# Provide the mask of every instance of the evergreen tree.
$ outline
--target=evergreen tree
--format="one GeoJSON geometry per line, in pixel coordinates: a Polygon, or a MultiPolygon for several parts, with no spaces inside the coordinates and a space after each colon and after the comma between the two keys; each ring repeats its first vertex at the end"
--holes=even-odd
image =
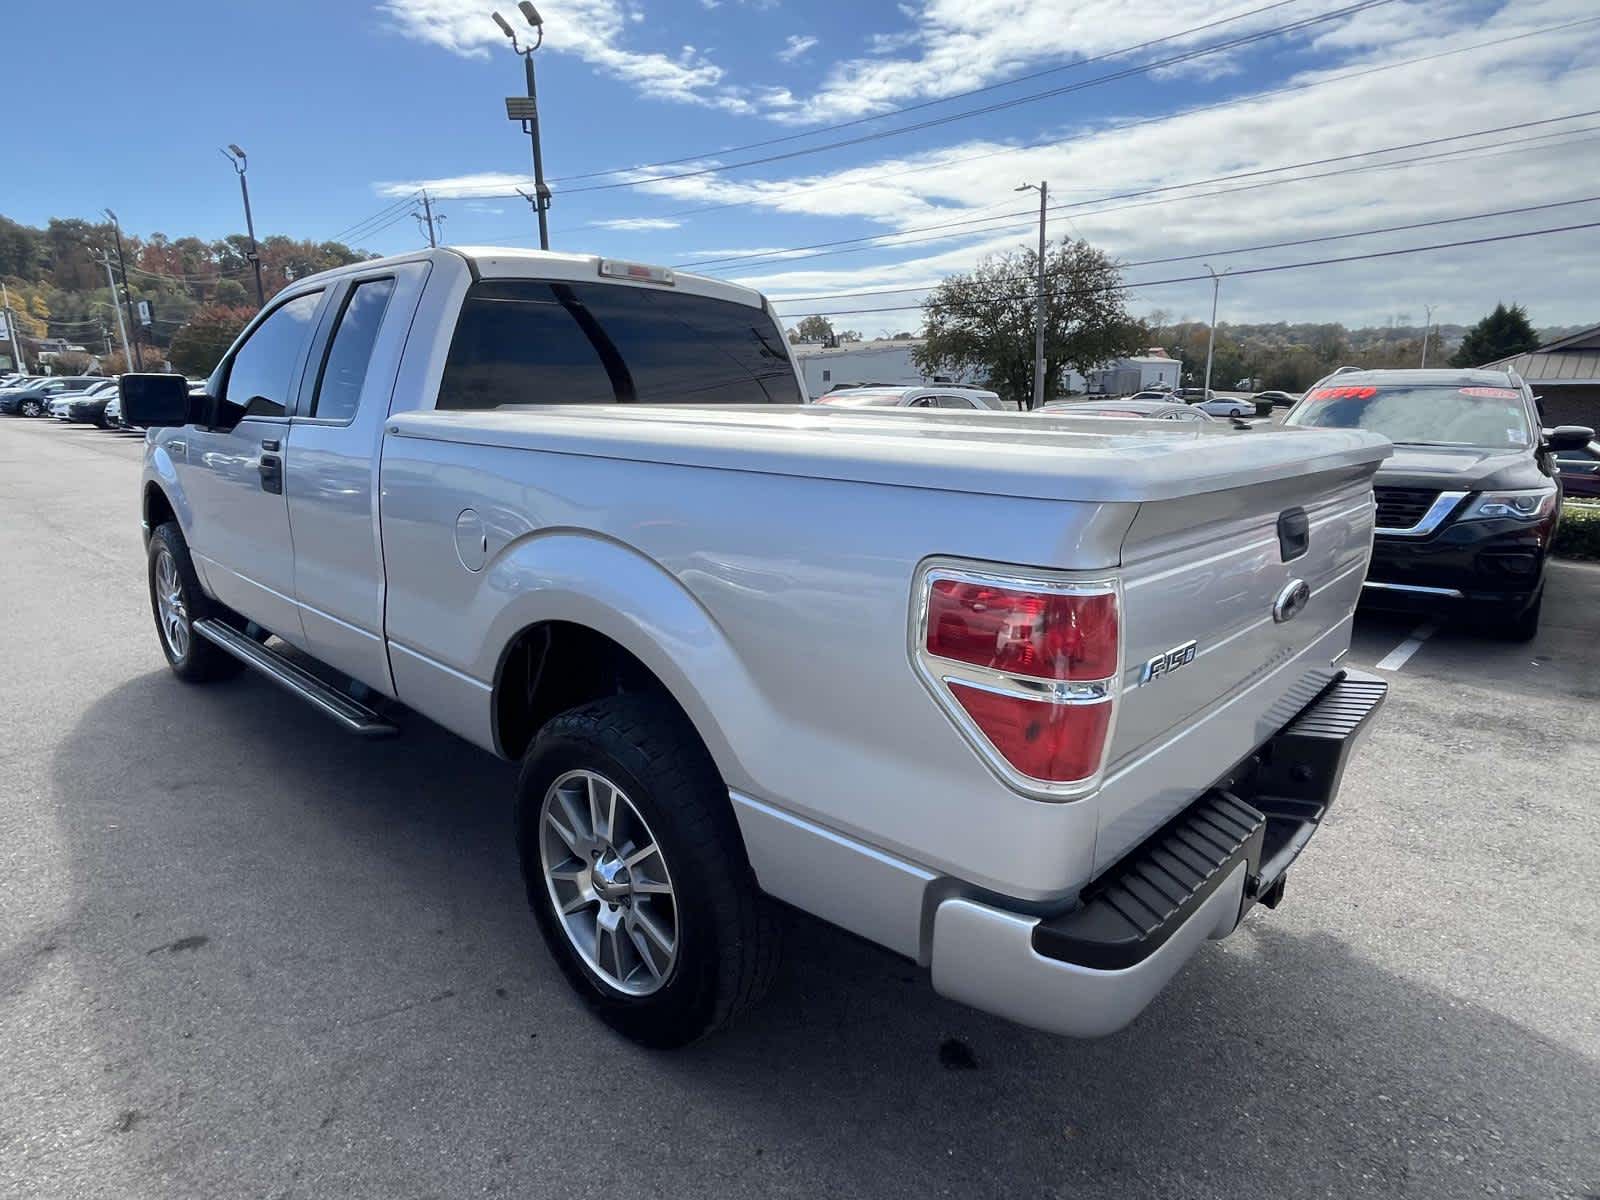
{"type": "Polygon", "coordinates": [[[1460,347],[1450,361],[1453,366],[1463,368],[1476,367],[1537,349],[1540,341],[1522,306],[1513,303],[1509,308],[1501,301],[1492,312],[1467,331],[1460,347]]]}

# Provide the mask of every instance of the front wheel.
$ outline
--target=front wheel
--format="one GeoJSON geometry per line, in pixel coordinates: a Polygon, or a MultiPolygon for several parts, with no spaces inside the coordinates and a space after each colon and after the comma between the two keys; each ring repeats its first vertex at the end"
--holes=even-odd
{"type": "Polygon", "coordinates": [[[45,410],[41,401],[31,399],[22,401],[20,408],[21,415],[28,417],[38,417],[43,415],[45,410]]]}
{"type": "Polygon", "coordinates": [[[523,764],[517,799],[517,838],[527,895],[547,946],[576,991],[600,1018],[632,1040],[658,1049],[683,1046],[729,1023],[763,995],[776,969],[780,934],[776,914],[756,886],[722,780],[689,721],[664,697],[638,694],[609,697],[559,715],[542,727],[523,764]]]}
{"type": "Polygon", "coordinates": [[[212,607],[199,584],[184,538],[175,521],[161,524],[151,535],[148,547],[148,578],[152,605],[162,649],[173,672],[187,682],[205,682],[235,675],[244,667],[240,661],[194,632],[194,623],[212,614],[212,607]]]}

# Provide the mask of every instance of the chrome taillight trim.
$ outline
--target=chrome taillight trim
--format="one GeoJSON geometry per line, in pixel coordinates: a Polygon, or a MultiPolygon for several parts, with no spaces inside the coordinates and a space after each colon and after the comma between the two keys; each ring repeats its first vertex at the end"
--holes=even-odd
{"type": "Polygon", "coordinates": [[[1095,792],[1102,782],[1115,735],[1124,666],[1124,597],[1120,579],[1099,573],[1081,574],[1018,567],[1014,573],[994,564],[975,564],[962,560],[939,558],[924,561],[914,575],[907,645],[912,667],[932,698],[990,770],[1014,790],[1039,800],[1068,802],[1095,792]],[[1080,595],[1114,595],[1118,627],[1116,673],[1101,680],[1059,681],[995,670],[932,654],[926,647],[929,608],[933,583],[947,579],[1015,590],[1080,595]],[[1034,778],[1019,771],[994,746],[950,690],[953,683],[993,693],[1061,705],[1112,704],[1098,764],[1092,774],[1080,780],[1057,782],[1034,778]]]}

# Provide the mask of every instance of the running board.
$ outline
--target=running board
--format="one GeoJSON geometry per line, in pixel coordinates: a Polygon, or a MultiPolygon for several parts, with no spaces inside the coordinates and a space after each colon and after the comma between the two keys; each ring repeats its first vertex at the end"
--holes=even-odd
{"type": "Polygon", "coordinates": [[[195,632],[330,717],[350,732],[369,737],[394,735],[398,731],[373,710],[342,693],[280,654],[229,625],[215,619],[204,619],[192,625],[195,632]]]}

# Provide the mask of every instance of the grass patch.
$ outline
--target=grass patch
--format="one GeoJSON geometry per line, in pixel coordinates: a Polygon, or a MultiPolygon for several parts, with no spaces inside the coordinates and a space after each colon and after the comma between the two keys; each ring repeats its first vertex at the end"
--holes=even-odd
{"type": "Polygon", "coordinates": [[[1561,523],[1551,548],[1553,553],[1565,558],[1600,562],[1600,504],[1569,501],[1564,505],[1561,523]]]}

